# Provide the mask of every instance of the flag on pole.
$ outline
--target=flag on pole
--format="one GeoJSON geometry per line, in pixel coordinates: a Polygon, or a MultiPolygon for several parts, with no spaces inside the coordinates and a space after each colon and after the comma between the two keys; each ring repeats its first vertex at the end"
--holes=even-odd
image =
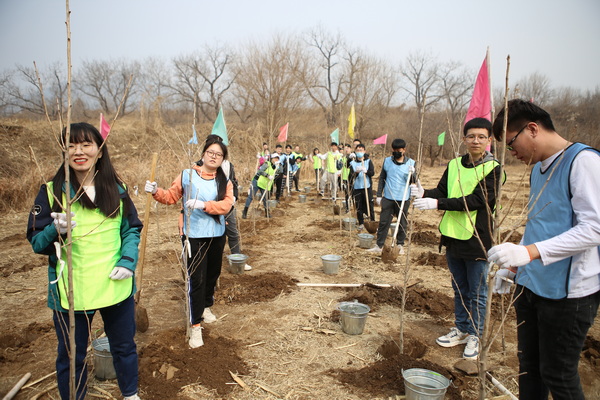
{"type": "Polygon", "coordinates": [[[445,142],[445,137],[446,133],[445,131],[438,135],[438,146],[443,146],[445,142]]]}
{"type": "Polygon", "coordinates": [[[384,135],[377,138],[373,141],[373,144],[383,144],[385,145],[387,141],[387,134],[384,135]]]}
{"type": "Polygon", "coordinates": [[[228,145],[229,145],[228,140],[226,125],[224,119],[222,107],[221,107],[219,111],[218,115],[215,121],[212,129],[211,134],[216,135],[222,138],[223,140],[223,144],[228,145]]]}
{"type": "Polygon", "coordinates": [[[194,124],[193,126],[192,124],[193,133],[193,137],[189,140],[188,144],[198,144],[197,135],[194,124]]]}
{"type": "Polygon", "coordinates": [[[103,139],[105,140],[108,136],[110,132],[111,127],[110,126],[103,116],[103,115],[101,112],[100,119],[100,133],[103,139]]]}
{"type": "Polygon", "coordinates": [[[277,141],[280,142],[286,142],[287,140],[289,124],[289,122],[287,123],[279,129],[279,133],[280,132],[277,138],[277,141]]]}
{"type": "Polygon", "coordinates": [[[336,143],[339,144],[339,129],[336,128],[330,135],[331,139],[331,141],[336,143]]]}
{"type": "Polygon", "coordinates": [[[477,77],[474,88],[472,97],[465,119],[465,123],[474,118],[485,118],[491,121],[492,115],[491,97],[489,75],[488,67],[487,63],[488,59],[487,55],[486,55],[477,77]]]}
{"type": "Polygon", "coordinates": [[[354,102],[351,107],[351,110],[348,119],[348,134],[351,139],[354,139],[354,128],[356,124],[356,120],[354,102]]]}

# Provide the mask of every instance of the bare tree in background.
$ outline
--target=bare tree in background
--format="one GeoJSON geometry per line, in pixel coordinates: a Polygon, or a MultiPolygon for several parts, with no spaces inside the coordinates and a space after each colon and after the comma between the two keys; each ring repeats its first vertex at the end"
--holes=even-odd
{"type": "Polygon", "coordinates": [[[420,120],[422,112],[426,112],[443,97],[437,90],[439,78],[438,71],[440,67],[436,59],[432,55],[419,51],[409,53],[401,68],[401,73],[405,81],[403,88],[414,102],[417,112],[418,121],[420,120]]]}
{"type": "Polygon", "coordinates": [[[235,71],[237,77],[234,108],[240,116],[240,106],[249,107],[258,119],[263,121],[269,134],[274,134],[279,126],[285,124],[288,114],[299,106],[305,103],[303,86],[297,78],[300,69],[303,65],[301,61],[304,56],[301,51],[300,43],[290,37],[276,36],[272,41],[266,44],[251,43],[244,47],[244,51],[240,56],[236,64],[235,71]]]}
{"type": "Polygon", "coordinates": [[[308,94],[324,113],[328,126],[333,127],[339,125],[342,111],[340,106],[346,104],[353,94],[358,74],[362,64],[362,58],[360,52],[349,48],[340,34],[332,35],[326,31],[321,26],[311,31],[305,40],[313,54],[307,55],[303,61],[305,65],[300,76],[308,94]]]}
{"type": "Polygon", "coordinates": [[[140,109],[145,108],[152,108],[157,112],[159,117],[162,110],[163,106],[173,94],[170,90],[172,76],[172,72],[167,64],[163,59],[154,57],[149,57],[142,62],[138,82],[140,97],[140,109]]]}
{"type": "Polygon", "coordinates": [[[515,96],[525,100],[531,100],[538,105],[542,107],[547,106],[552,99],[553,95],[553,91],[551,89],[551,83],[549,78],[545,75],[539,72],[535,72],[517,81],[515,88],[515,96]]]}
{"type": "MultiPolygon", "coordinates": [[[[42,100],[40,84],[34,67],[26,67],[18,64],[13,72],[6,72],[0,80],[0,90],[6,108],[10,107],[15,110],[26,111],[39,116],[45,115],[44,105],[42,100]]],[[[43,70],[39,71],[45,98],[52,118],[57,117],[59,108],[65,111],[66,103],[66,79],[61,64],[57,62],[52,64],[43,70]]]]}
{"type": "Polygon", "coordinates": [[[122,99],[123,101],[120,114],[125,115],[136,109],[135,98],[139,94],[138,83],[140,72],[140,64],[136,61],[127,61],[122,59],[118,60],[101,61],[97,60],[89,61],[84,61],[79,71],[78,78],[75,84],[77,90],[91,98],[102,111],[107,114],[115,114],[122,99]],[[130,77],[133,77],[129,91],[127,89],[130,77]]]}
{"type": "Polygon", "coordinates": [[[206,46],[201,53],[196,53],[175,58],[173,62],[175,70],[175,77],[171,87],[179,100],[190,105],[196,104],[198,116],[200,112],[208,121],[214,122],[226,94],[230,89],[235,79],[235,74],[231,70],[233,59],[231,51],[225,47],[220,46],[212,47],[206,46]]]}
{"type": "Polygon", "coordinates": [[[391,111],[390,107],[398,92],[399,88],[398,73],[389,64],[382,60],[364,55],[358,58],[362,60],[355,76],[354,90],[351,97],[355,101],[356,119],[355,131],[360,134],[366,127],[384,119],[385,116],[391,111]]]}

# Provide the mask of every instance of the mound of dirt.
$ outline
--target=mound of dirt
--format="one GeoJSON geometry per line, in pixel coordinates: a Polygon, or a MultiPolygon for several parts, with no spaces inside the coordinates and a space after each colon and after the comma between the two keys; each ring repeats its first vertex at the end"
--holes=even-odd
{"type": "Polygon", "coordinates": [[[423,231],[416,231],[412,234],[411,239],[412,242],[419,245],[439,245],[439,235],[431,231],[427,231],[421,230],[423,231]]]}
{"type": "Polygon", "coordinates": [[[235,275],[222,275],[220,279],[220,286],[215,295],[216,299],[216,303],[221,304],[229,303],[246,304],[271,300],[283,293],[284,294],[289,293],[296,288],[296,281],[288,276],[279,272],[272,272],[256,275],[247,274],[235,275]]]}
{"type": "MultiPolygon", "coordinates": [[[[413,286],[408,291],[406,302],[406,310],[413,312],[424,312],[434,317],[438,317],[443,318],[454,312],[454,300],[448,296],[441,293],[417,286],[413,286]]],[[[401,306],[402,296],[402,288],[398,287],[384,288],[377,289],[368,287],[363,287],[358,289],[354,289],[339,300],[342,301],[351,301],[355,299],[361,303],[369,305],[372,311],[376,310],[382,305],[388,305],[396,307],[401,306]]]]}
{"type": "Polygon", "coordinates": [[[435,267],[439,267],[446,268],[447,263],[446,260],[446,256],[443,254],[435,253],[428,251],[429,252],[424,252],[416,258],[413,258],[413,263],[420,265],[430,265],[435,267]]]}
{"type": "Polygon", "coordinates": [[[414,368],[422,368],[434,371],[452,380],[453,384],[448,387],[445,398],[452,400],[464,399],[461,388],[465,386],[461,377],[446,369],[434,363],[424,360],[417,359],[407,354],[399,354],[397,345],[391,341],[383,343],[378,352],[385,358],[368,366],[358,369],[331,369],[326,372],[336,378],[350,389],[354,388],[361,393],[365,393],[367,397],[386,397],[405,394],[402,370],[414,368]]]}
{"type": "Polygon", "coordinates": [[[221,396],[231,392],[235,386],[226,384],[233,381],[228,371],[243,375],[248,373],[248,368],[243,360],[237,354],[241,344],[237,341],[222,337],[211,337],[210,328],[204,328],[203,333],[205,345],[195,349],[189,349],[185,339],[185,328],[176,328],[159,332],[150,343],[139,351],[139,357],[140,389],[142,398],[163,399],[175,399],[182,386],[196,383],[214,390],[221,396]]]}

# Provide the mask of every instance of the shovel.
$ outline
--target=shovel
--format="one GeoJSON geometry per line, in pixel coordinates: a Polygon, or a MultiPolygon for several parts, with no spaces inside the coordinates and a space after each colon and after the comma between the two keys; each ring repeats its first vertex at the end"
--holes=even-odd
{"type": "MultiPolygon", "coordinates": [[[[135,311],[136,329],[141,332],[146,332],[149,326],[149,323],[147,311],[140,303],[143,270],[145,259],[146,242],[149,222],[149,217],[152,197],[152,193],[147,193],[146,205],[145,206],[143,227],[141,235],[138,264],[136,270],[136,281],[137,291],[134,296],[135,306],[135,311]]],[[[150,181],[152,182],[155,180],[155,176],[158,154],[153,152],[150,181]]]]}
{"type": "Polygon", "coordinates": [[[405,199],[409,188],[412,171],[409,171],[403,195],[403,199],[401,203],[397,221],[392,240],[391,246],[384,245],[382,252],[382,261],[387,262],[396,262],[399,254],[399,250],[396,241],[397,236],[399,229],[403,211],[403,208],[406,200],[405,199]]]}
{"type": "MultiPolygon", "coordinates": [[[[371,210],[367,186],[366,172],[363,172],[363,176],[365,195],[365,200],[367,207],[367,215],[370,220],[371,216],[371,212],[374,212],[374,210],[371,210]]],[[[378,227],[378,222],[369,220],[364,222],[364,226],[368,232],[372,234],[376,232],[378,227]]],[[[362,162],[362,166],[364,167],[364,159],[362,162]]]]}

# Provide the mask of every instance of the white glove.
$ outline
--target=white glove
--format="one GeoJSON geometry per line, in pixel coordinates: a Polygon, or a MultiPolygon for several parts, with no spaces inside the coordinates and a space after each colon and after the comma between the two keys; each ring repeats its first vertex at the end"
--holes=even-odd
{"type": "Polygon", "coordinates": [[[337,170],[336,175],[336,176],[340,176],[341,174],[341,170],[337,170]]]}
{"type": "Polygon", "coordinates": [[[122,280],[130,278],[133,276],[133,271],[124,267],[116,266],[112,271],[109,276],[110,279],[115,280],[122,280]]]}
{"type": "Polygon", "coordinates": [[[377,197],[375,201],[375,204],[378,206],[382,205],[381,204],[382,199],[381,197],[377,197]]]}
{"type": "MultiPolygon", "coordinates": [[[[53,223],[57,230],[61,234],[66,234],[67,232],[67,221],[66,214],[64,213],[59,213],[53,212],[49,215],[54,219],[53,223]]],[[[71,221],[71,226],[73,229],[76,225],[76,222],[72,220],[71,221]]],[[[72,211],[71,214],[72,219],[75,215],[72,211]]]]}
{"type": "Polygon", "coordinates": [[[275,177],[274,175],[269,175],[268,178],[270,181],[273,181],[275,177]]]}
{"type": "Polygon", "coordinates": [[[145,186],[145,192],[149,193],[154,194],[157,192],[158,187],[156,182],[151,182],[148,180],[147,179],[145,186]]]}
{"type": "Polygon", "coordinates": [[[493,293],[498,294],[505,294],[509,293],[515,276],[516,274],[508,269],[501,268],[497,271],[494,280],[494,284],[493,293]]]}
{"type": "Polygon", "coordinates": [[[358,172],[361,172],[366,173],[368,171],[367,168],[368,167],[360,166],[362,167],[358,167],[358,172]]]}
{"type": "Polygon", "coordinates": [[[408,170],[411,175],[415,173],[416,171],[414,166],[410,165],[408,168],[408,170]]]}
{"type": "Polygon", "coordinates": [[[205,206],[205,203],[202,201],[195,199],[190,199],[186,201],[185,205],[187,208],[194,209],[204,210],[205,206]]]}
{"type": "Polygon", "coordinates": [[[525,246],[521,245],[517,245],[510,243],[505,243],[492,247],[488,252],[488,261],[492,262],[503,268],[518,267],[523,266],[531,262],[531,258],[529,252],[525,246]]]}
{"type": "Polygon", "coordinates": [[[424,197],[424,190],[422,186],[421,185],[420,180],[417,180],[417,184],[411,184],[410,187],[410,192],[411,197],[420,198],[424,197]]]}
{"type": "Polygon", "coordinates": [[[424,210],[437,209],[438,207],[438,200],[433,198],[417,198],[414,202],[414,206],[420,210],[424,210]]]}

